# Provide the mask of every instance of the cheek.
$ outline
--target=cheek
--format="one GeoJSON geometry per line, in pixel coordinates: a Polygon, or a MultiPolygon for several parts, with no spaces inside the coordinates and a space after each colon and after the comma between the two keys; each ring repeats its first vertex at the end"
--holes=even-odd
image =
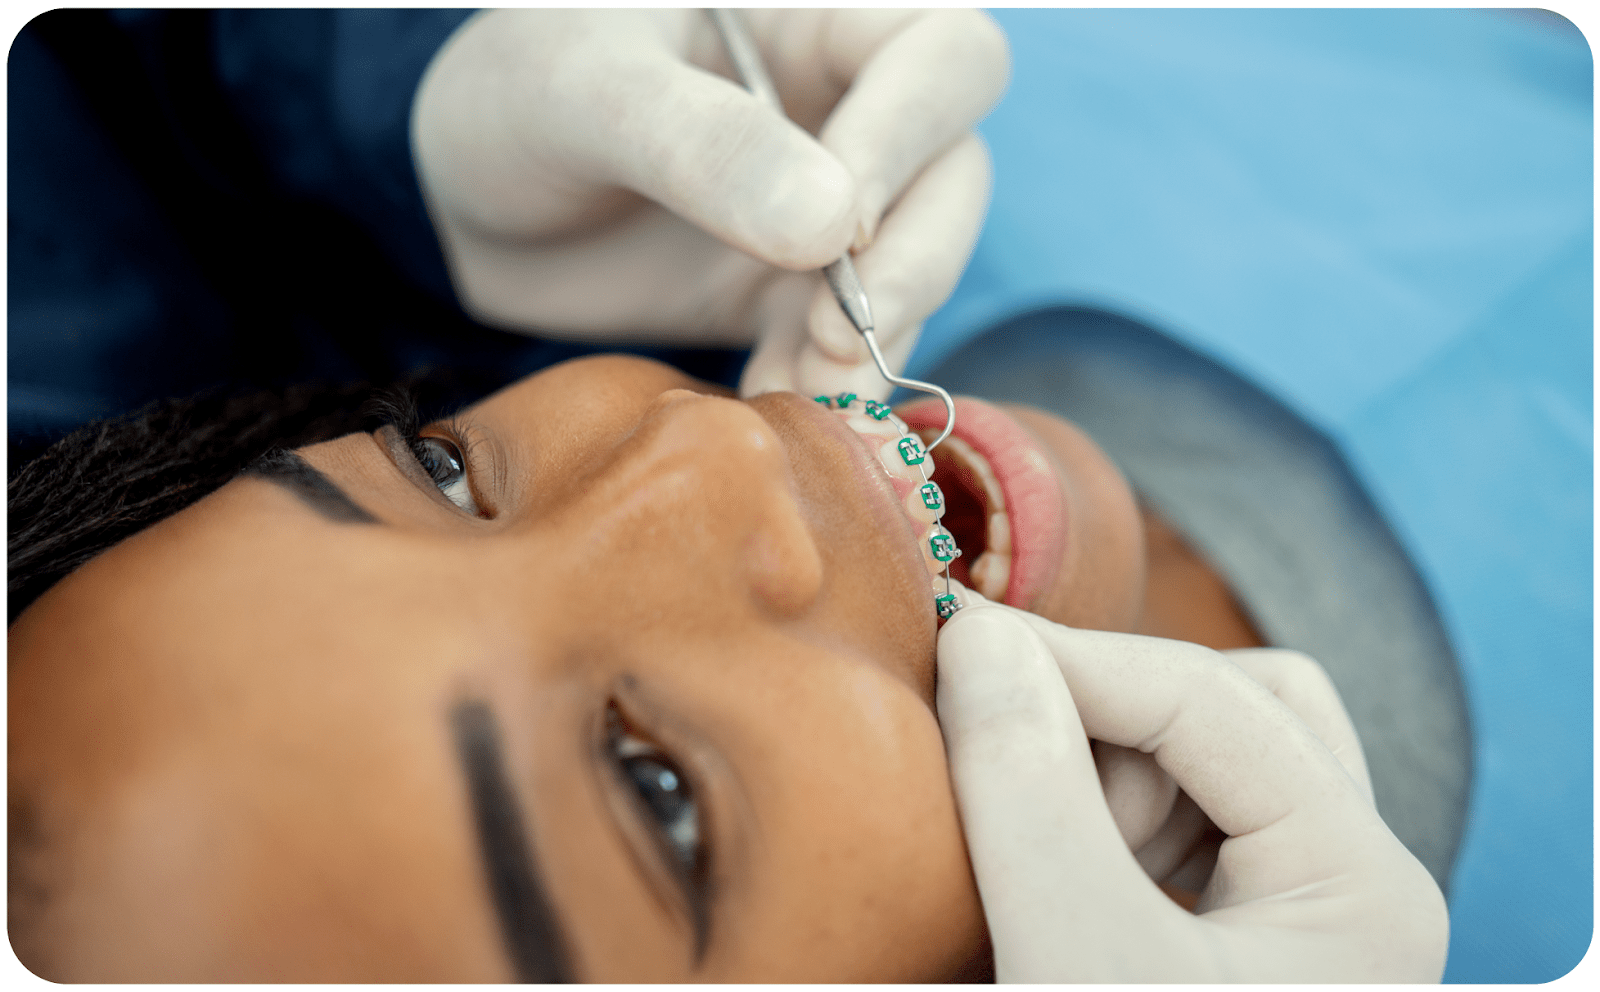
{"type": "Polygon", "coordinates": [[[1105,630],[1129,632],[1136,630],[1142,610],[1146,577],[1146,559],[1143,527],[1132,492],[1121,475],[1096,449],[1088,469],[1080,474],[1076,502],[1081,508],[1083,557],[1074,577],[1079,613],[1078,625],[1105,630]]]}
{"type": "Polygon", "coordinates": [[[981,938],[981,912],[966,856],[936,720],[911,690],[878,669],[856,664],[817,678],[812,687],[826,683],[826,691],[793,696],[782,724],[786,732],[769,754],[754,797],[762,830],[753,854],[759,866],[740,957],[731,971],[773,980],[779,975],[810,980],[899,980],[943,977],[974,953],[981,938]]]}

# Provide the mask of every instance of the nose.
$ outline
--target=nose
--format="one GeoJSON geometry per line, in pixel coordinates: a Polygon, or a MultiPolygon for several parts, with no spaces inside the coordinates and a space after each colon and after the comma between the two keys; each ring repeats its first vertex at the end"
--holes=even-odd
{"type": "Polygon", "coordinates": [[[625,555],[636,578],[693,588],[699,597],[711,592],[750,599],[759,609],[783,616],[796,615],[816,600],[823,583],[823,561],[798,497],[789,458],[781,439],[755,411],[739,401],[673,389],[658,396],[643,412],[635,430],[616,450],[612,464],[588,497],[602,501],[590,533],[595,553],[625,555]]]}

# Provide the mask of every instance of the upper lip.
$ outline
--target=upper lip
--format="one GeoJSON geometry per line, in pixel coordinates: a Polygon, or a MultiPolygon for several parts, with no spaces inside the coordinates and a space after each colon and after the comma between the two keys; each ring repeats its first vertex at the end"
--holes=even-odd
{"type": "Polygon", "coordinates": [[[935,621],[929,575],[912,522],[871,444],[832,412],[794,393],[772,393],[754,398],[762,414],[774,425],[788,428],[780,432],[797,482],[810,503],[836,508],[834,525],[813,532],[818,544],[828,546],[849,573],[839,576],[839,586],[851,597],[866,595],[874,612],[863,614],[853,600],[839,600],[846,612],[828,614],[842,620],[856,642],[873,645],[871,654],[887,672],[906,683],[932,712],[935,707],[934,641],[935,621]],[[921,628],[927,638],[903,636],[921,628]]]}
{"type": "Polygon", "coordinates": [[[879,461],[877,452],[840,418],[812,401],[804,399],[795,394],[781,394],[791,400],[803,419],[814,424],[823,435],[837,438],[848,450],[855,483],[853,489],[861,493],[861,500],[872,515],[877,528],[884,533],[900,535],[901,539],[896,542],[909,572],[925,581],[927,573],[913,524],[903,507],[879,461]]]}

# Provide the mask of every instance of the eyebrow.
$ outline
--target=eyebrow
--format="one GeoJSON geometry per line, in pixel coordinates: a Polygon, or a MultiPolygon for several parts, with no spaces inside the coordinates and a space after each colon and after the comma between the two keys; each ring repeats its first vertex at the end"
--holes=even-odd
{"type": "Polygon", "coordinates": [[[258,477],[278,485],[295,495],[306,505],[331,522],[374,524],[381,521],[352,500],[349,495],[324,474],[291,450],[276,448],[267,452],[246,466],[241,475],[258,477]]]}
{"type": "Polygon", "coordinates": [[[499,918],[505,945],[519,983],[567,983],[571,981],[565,946],[550,903],[537,875],[533,852],[522,823],[517,800],[505,768],[495,716],[484,701],[469,698],[456,704],[451,715],[452,731],[466,778],[488,883],[499,918]]]}

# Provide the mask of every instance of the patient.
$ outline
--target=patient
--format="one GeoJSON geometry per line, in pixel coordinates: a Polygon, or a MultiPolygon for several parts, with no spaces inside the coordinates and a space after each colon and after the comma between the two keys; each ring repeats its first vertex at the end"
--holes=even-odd
{"type": "MultiPolygon", "coordinates": [[[[451,420],[418,428],[403,404],[389,404],[381,426],[264,458],[219,490],[94,557],[22,610],[9,631],[10,938],[23,963],[52,980],[935,980],[982,973],[988,951],[933,713],[934,589],[917,528],[845,415],[788,392],[740,402],[653,361],[608,355],[561,364],[504,389],[451,420]]],[[[1157,522],[1156,583],[1149,584],[1142,514],[1118,471],[1084,434],[1060,419],[963,400],[956,438],[934,453],[965,578],[991,594],[1076,626],[1158,632],[1226,646],[1258,642],[1223,584],[1157,522]]],[[[912,428],[942,423],[942,411],[904,407],[912,428]]]]}

